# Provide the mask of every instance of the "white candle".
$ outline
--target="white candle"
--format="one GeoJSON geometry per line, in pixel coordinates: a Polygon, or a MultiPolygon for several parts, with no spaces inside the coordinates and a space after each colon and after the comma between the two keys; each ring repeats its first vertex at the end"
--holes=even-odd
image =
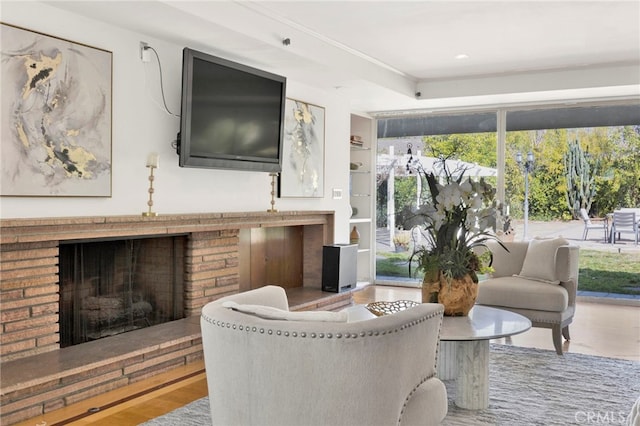
{"type": "Polygon", "coordinates": [[[157,168],[159,167],[159,157],[158,153],[153,152],[149,154],[147,158],[146,167],[150,167],[157,168]]]}

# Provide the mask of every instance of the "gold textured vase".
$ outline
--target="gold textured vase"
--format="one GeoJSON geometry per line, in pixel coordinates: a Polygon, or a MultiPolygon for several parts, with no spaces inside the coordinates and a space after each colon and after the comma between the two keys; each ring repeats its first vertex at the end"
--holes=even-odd
{"type": "Polygon", "coordinates": [[[449,316],[466,316],[474,305],[478,294],[478,284],[474,282],[470,275],[466,274],[463,278],[449,280],[441,274],[440,277],[440,288],[438,294],[438,303],[444,304],[445,310],[444,315],[449,316]]]}
{"type": "Polygon", "coordinates": [[[438,295],[440,288],[440,281],[436,279],[437,280],[430,280],[426,277],[425,277],[422,284],[422,303],[438,303],[438,295]]]}

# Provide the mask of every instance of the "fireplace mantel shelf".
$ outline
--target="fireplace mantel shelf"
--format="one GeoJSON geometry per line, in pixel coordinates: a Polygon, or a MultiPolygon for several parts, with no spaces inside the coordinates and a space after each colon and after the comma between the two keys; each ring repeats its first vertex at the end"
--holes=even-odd
{"type": "Polygon", "coordinates": [[[0,244],[6,244],[58,240],[56,241],[96,238],[107,238],[127,236],[169,235],[193,232],[205,232],[213,230],[305,225],[314,224],[328,224],[333,227],[333,211],[291,211],[273,212],[261,211],[257,212],[235,212],[179,214],[161,215],[154,217],[144,217],[140,215],[63,217],[53,218],[0,219],[0,244]]]}

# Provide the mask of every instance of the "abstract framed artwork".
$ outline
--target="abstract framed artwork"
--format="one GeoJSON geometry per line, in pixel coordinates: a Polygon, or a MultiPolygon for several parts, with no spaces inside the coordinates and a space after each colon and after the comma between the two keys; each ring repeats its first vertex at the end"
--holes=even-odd
{"type": "Polygon", "coordinates": [[[0,151],[1,166],[0,196],[33,196],[110,197],[112,175],[112,52],[3,23],[0,32],[2,60],[1,68],[2,112],[0,151]]]}
{"type": "Polygon", "coordinates": [[[324,151],[325,129],[325,108],[294,99],[287,98],[285,104],[285,115],[282,164],[282,171],[279,177],[279,197],[297,197],[318,198],[324,196],[324,151]]]}

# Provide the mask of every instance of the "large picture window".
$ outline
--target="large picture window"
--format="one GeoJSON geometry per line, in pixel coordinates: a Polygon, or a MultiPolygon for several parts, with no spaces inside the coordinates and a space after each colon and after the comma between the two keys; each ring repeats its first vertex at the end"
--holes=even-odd
{"type": "Polygon", "coordinates": [[[419,283],[422,277],[409,277],[408,259],[417,234],[408,219],[414,209],[427,199],[421,183],[407,166],[410,157],[431,157],[439,155],[452,155],[456,159],[477,168],[475,178],[482,176],[497,188],[499,196],[513,221],[522,221],[524,214],[525,173],[517,161],[518,153],[525,158],[530,151],[535,160],[534,167],[528,177],[528,214],[532,220],[568,220],[576,218],[577,210],[567,182],[567,162],[570,156],[579,156],[589,165],[595,190],[598,194],[588,205],[589,213],[601,216],[619,207],[640,205],[640,121],[640,103],[627,104],[484,111],[449,114],[378,118],[377,211],[378,248],[376,282],[401,279],[419,283]]]}

